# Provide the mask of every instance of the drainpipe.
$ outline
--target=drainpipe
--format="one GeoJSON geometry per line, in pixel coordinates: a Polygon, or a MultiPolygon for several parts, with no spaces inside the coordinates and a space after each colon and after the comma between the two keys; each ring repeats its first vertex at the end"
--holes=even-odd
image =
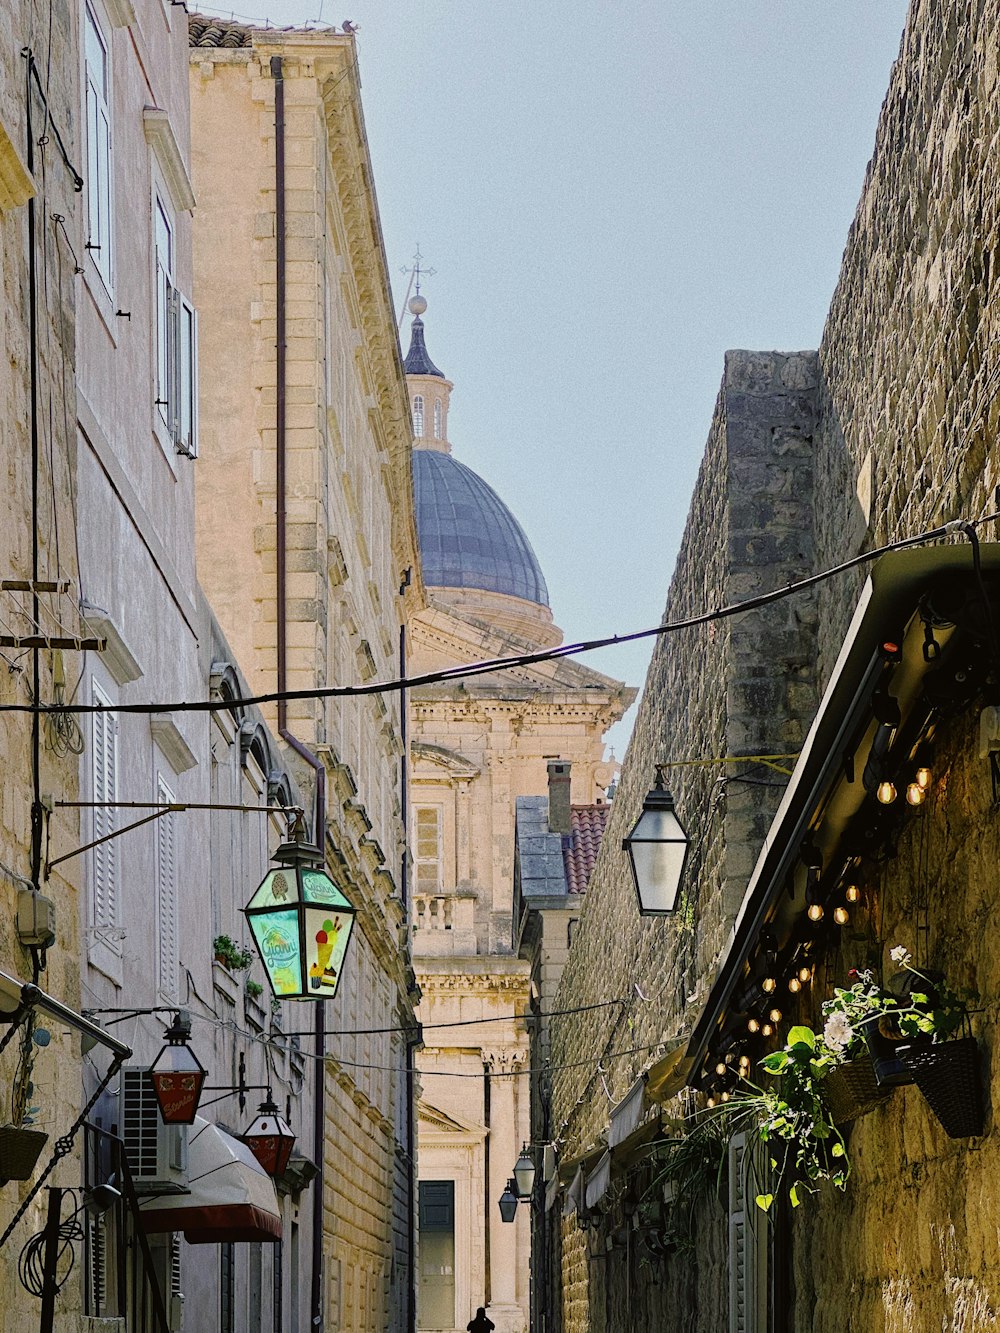
{"type": "MultiPolygon", "coordinates": [[[[269,66],[275,87],[276,330],[276,565],[277,689],[280,695],[287,689],[286,460],[286,221],[285,198],[285,118],[282,58],[273,55],[269,66]]],[[[318,1171],[313,1201],[311,1306],[310,1327],[321,1333],[324,1325],[323,1302],[324,1143],[325,1133],[325,1014],[323,1001],[315,1005],[314,1161],[318,1171]]],[[[322,761],[288,728],[287,701],[278,698],[278,730],[280,738],[313,769],[315,776],[315,797],[313,842],[326,854],[326,772],[322,761]]]]}

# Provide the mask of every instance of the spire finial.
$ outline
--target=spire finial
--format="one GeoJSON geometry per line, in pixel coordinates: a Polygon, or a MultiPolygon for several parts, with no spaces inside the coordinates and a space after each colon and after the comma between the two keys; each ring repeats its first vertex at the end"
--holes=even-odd
{"type": "Polygon", "coordinates": [[[421,279],[435,275],[436,270],[431,267],[424,266],[422,253],[418,241],[411,266],[402,266],[400,272],[409,275],[409,281],[407,292],[408,301],[404,298],[404,306],[400,316],[399,323],[401,327],[407,308],[412,315],[418,318],[427,310],[427,302],[421,291],[421,279]],[[411,289],[414,294],[410,299],[411,289]]]}

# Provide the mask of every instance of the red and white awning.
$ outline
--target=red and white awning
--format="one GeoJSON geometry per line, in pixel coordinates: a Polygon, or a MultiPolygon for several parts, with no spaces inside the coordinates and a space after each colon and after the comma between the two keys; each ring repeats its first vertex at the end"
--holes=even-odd
{"type": "Polygon", "coordinates": [[[182,1231],[190,1244],[244,1241],[273,1241],[281,1239],[282,1231],[278,1202],[273,1183],[246,1145],[208,1121],[196,1116],[188,1137],[189,1191],[179,1194],[161,1195],[143,1200],[139,1207],[146,1233],[182,1231]]]}

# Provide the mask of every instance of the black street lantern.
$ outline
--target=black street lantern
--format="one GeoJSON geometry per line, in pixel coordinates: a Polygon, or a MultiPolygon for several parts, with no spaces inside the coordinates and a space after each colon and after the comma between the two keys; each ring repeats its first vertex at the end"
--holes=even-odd
{"type": "Polygon", "coordinates": [[[188,1044],[191,1033],[191,1019],[187,1011],[179,1010],[166,1034],[166,1043],[161,1049],[149,1071],[150,1077],[162,1120],[168,1124],[193,1124],[207,1073],[188,1044]]]}
{"type": "Polygon", "coordinates": [[[688,849],[688,839],[675,814],[673,798],[664,786],[662,766],[657,765],[654,786],[646,796],[640,816],[629,835],[623,840],[623,848],[627,853],[642,915],[671,915],[676,911],[680,887],[688,849]]]}
{"type": "Polygon", "coordinates": [[[532,1195],[535,1177],[535,1165],[527,1145],[523,1145],[520,1155],[513,1169],[513,1175],[519,1200],[529,1200],[532,1195]]]}
{"type": "Polygon", "coordinates": [[[506,1223],[514,1222],[518,1204],[518,1198],[516,1181],[512,1178],[508,1180],[505,1190],[499,1199],[499,1205],[502,1221],[506,1223]]]}
{"type": "Polygon", "coordinates": [[[295,1135],[271,1098],[269,1090],[267,1100],[260,1105],[259,1114],[242,1136],[243,1139],[267,1174],[272,1177],[281,1176],[286,1170],[295,1141],[295,1135]]]}
{"type": "Polygon", "coordinates": [[[355,916],[355,908],[326,872],[321,849],[295,839],[280,846],[272,857],[279,865],[267,874],[247,906],[243,909],[274,994],[279,999],[326,999],[335,996],[355,916]]]}

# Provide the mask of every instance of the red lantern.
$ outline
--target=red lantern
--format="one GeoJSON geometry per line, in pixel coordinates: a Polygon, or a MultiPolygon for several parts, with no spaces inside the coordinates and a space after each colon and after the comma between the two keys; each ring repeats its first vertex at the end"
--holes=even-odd
{"type": "Polygon", "coordinates": [[[295,1141],[295,1136],[287,1122],[279,1113],[276,1104],[269,1098],[260,1105],[258,1116],[241,1137],[270,1177],[281,1176],[287,1167],[295,1141]]]}
{"type": "Polygon", "coordinates": [[[197,1111],[202,1090],[207,1074],[188,1044],[191,1031],[191,1017],[185,1010],[179,1010],[166,1034],[167,1040],[150,1069],[150,1076],[162,1120],[170,1124],[192,1124],[197,1111]]]}

